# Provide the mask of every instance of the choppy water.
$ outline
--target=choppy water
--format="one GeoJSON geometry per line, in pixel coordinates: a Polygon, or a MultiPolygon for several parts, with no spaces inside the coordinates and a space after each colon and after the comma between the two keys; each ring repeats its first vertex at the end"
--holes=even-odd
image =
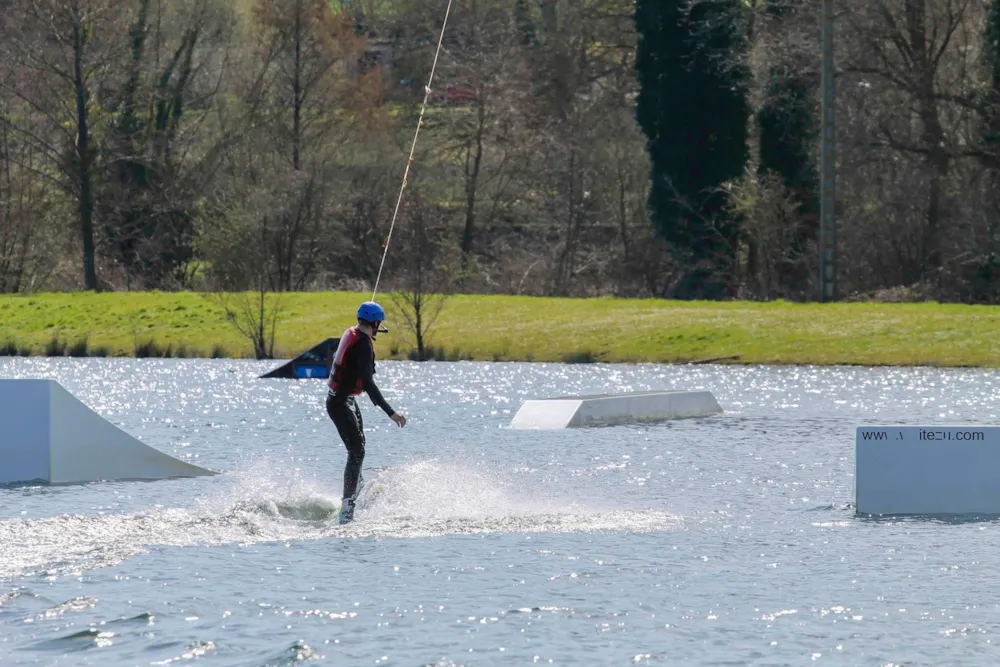
{"type": "Polygon", "coordinates": [[[410,423],[399,430],[365,399],[363,404],[369,441],[366,477],[379,476],[385,490],[344,527],[332,524],[346,454],[323,410],[321,381],[255,380],[271,363],[192,360],[90,360],[0,359],[0,377],[53,377],[102,415],[163,451],[226,473],[209,479],[0,489],[0,665],[274,665],[309,664],[423,666],[517,664],[610,665],[996,664],[1000,659],[1000,588],[994,582],[1000,563],[1000,526],[997,522],[873,521],[853,517],[853,428],[859,423],[994,423],[1000,406],[1000,373],[971,371],[440,363],[381,363],[378,377],[390,402],[407,413],[410,423]],[[544,432],[513,431],[504,428],[524,397],[666,388],[710,388],[727,411],[724,416],[652,426],[544,432]]]}

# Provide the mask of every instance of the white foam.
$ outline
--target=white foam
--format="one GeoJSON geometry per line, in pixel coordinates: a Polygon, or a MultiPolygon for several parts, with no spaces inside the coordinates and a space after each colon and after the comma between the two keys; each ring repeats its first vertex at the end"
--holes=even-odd
{"type": "Polygon", "coordinates": [[[368,538],[422,539],[455,534],[506,533],[558,533],[604,531],[641,532],[676,529],[682,521],[665,511],[648,509],[599,511],[578,502],[561,499],[543,490],[521,488],[515,480],[483,467],[433,461],[420,461],[378,472],[366,471],[369,483],[381,486],[381,491],[356,511],[354,523],[338,526],[340,479],[327,485],[282,468],[281,464],[261,459],[218,480],[223,484],[188,507],[150,507],[138,512],[89,516],[67,515],[38,519],[13,519],[0,521],[0,579],[40,573],[73,574],[88,569],[113,566],[156,545],[187,547],[341,538],[355,539],[368,538]]]}
{"type": "Polygon", "coordinates": [[[524,479],[515,479],[485,466],[433,459],[414,462],[373,473],[367,483],[369,487],[379,490],[357,516],[375,519],[386,519],[394,517],[417,517],[423,519],[478,519],[492,517],[524,517],[549,513],[566,513],[580,510],[579,502],[560,500],[544,490],[528,487],[524,479]]]}

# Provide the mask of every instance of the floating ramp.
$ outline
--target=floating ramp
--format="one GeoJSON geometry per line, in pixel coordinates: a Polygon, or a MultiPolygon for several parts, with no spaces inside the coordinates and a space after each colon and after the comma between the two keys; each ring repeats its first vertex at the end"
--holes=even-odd
{"type": "Polygon", "coordinates": [[[0,384],[0,484],[39,482],[55,484],[118,480],[148,480],[215,475],[213,471],[182,461],[146,445],[103,418],[80,401],[56,381],[45,379],[1,379],[0,384]]]}
{"type": "Polygon", "coordinates": [[[710,391],[649,391],[607,395],[575,396],[528,400],[524,402],[512,420],[509,427],[517,429],[561,429],[657,422],[676,419],[704,417],[724,412],[710,391]]]}
{"type": "Polygon", "coordinates": [[[324,379],[329,377],[329,370],[333,356],[339,343],[339,338],[329,338],[277,368],[259,377],[259,379],[271,379],[275,378],[288,379],[298,379],[315,378],[324,379]]]}
{"type": "Polygon", "coordinates": [[[975,514],[1000,515],[1000,426],[866,426],[856,428],[855,460],[855,498],[857,515],[962,515],[975,514]]]}

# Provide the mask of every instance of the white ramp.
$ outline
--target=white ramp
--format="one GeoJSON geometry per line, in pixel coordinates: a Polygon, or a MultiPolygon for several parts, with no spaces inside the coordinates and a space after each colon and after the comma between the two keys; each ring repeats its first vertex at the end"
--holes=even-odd
{"type": "Polygon", "coordinates": [[[856,465],[855,488],[856,513],[868,515],[907,515],[1000,514],[1000,426],[867,426],[856,428],[856,465]]]}
{"type": "Polygon", "coordinates": [[[2,379],[0,383],[0,484],[40,481],[50,483],[79,483],[107,480],[151,480],[212,475],[216,473],[165,454],[146,445],[109,422],[85,405],[54,380],[43,379],[2,379]]]}
{"type": "Polygon", "coordinates": [[[724,412],[710,391],[652,391],[608,395],[576,396],[530,400],[525,401],[512,420],[509,427],[517,429],[559,429],[655,422],[675,419],[703,417],[724,412]]]}

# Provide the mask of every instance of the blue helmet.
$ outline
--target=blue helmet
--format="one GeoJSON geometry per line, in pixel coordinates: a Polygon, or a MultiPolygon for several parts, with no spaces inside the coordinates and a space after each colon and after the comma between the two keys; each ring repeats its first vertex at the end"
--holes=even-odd
{"type": "Polygon", "coordinates": [[[379,323],[385,320],[385,311],[378,303],[371,301],[361,303],[357,315],[358,319],[374,323],[379,323]]]}

